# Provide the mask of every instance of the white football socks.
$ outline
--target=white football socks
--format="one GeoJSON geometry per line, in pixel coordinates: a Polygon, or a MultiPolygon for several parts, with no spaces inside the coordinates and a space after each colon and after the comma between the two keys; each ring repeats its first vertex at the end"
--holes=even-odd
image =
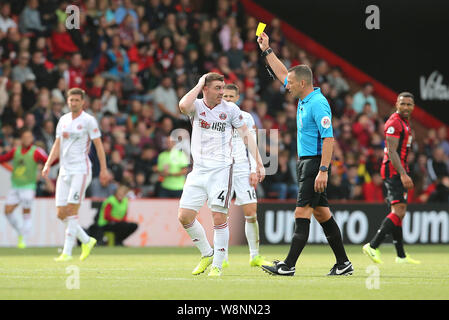
{"type": "Polygon", "coordinates": [[[191,223],[183,226],[195,245],[200,251],[203,257],[212,255],[214,251],[210,245],[208,240],[207,239],[205,231],[202,225],[196,219],[191,223]]]}
{"type": "Polygon", "coordinates": [[[71,256],[73,247],[75,246],[77,233],[77,227],[78,223],[77,218],[76,216],[69,216],[63,221],[66,225],[65,236],[65,240],[64,244],[63,253],[64,254],[71,256]]]}
{"type": "Polygon", "coordinates": [[[82,243],[86,244],[90,241],[90,237],[83,229],[78,222],[78,216],[69,216],[63,221],[66,225],[65,240],[63,252],[68,255],[72,255],[72,250],[76,243],[76,239],[79,239],[82,243]]]}
{"type": "Polygon", "coordinates": [[[17,232],[19,236],[23,235],[23,232],[21,222],[19,218],[18,219],[18,215],[13,212],[9,214],[5,214],[7,219],[11,225],[17,232]]]}
{"type": "Polygon", "coordinates": [[[32,220],[31,213],[24,213],[23,216],[23,225],[22,229],[23,235],[27,237],[30,235],[32,227],[32,220]]]}
{"type": "Polygon", "coordinates": [[[245,233],[247,240],[249,248],[250,254],[252,260],[255,256],[259,255],[259,226],[257,220],[254,222],[249,222],[248,220],[252,219],[255,217],[251,217],[245,216],[246,219],[245,224],[245,233]]]}
{"type": "Polygon", "coordinates": [[[227,256],[229,240],[229,230],[227,222],[223,223],[223,224],[214,226],[214,256],[212,266],[219,267],[217,268],[222,269],[222,265],[225,258],[227,256]]]}
{"type": "Polygon", "coordinates": [[[77,220],[77,238],[84,244],[88,243],[90,241],[90,237],[79,224],[77,220]]]}

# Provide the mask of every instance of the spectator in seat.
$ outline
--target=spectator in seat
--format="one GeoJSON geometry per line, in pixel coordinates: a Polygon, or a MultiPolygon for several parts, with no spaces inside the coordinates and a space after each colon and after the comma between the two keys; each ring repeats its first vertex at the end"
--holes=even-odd
{"type": "Polygon", "coordinates": [[[51,40],[53,56],[56,60],[72,54],[79,51],[78,46],[73,42],[72,38],[65,28],[64,22],[59,22],[57,25],[56,30],[53,31],[51,35],[51,40]]]}
{"type": "Polygon", "coordinates": [[[327,193],[328,199],[337,200],[348,200],[350,197],[350,188],[347,180],[344,180],[342,176],[335,171],[337,170],[331,170],[331,173],[328,186],[326,191],[327,193]]]}
{"type": "Polygon", "coordinates": [[[141,172],[137,172],[135,175],[135,184],[133,187],[133,191],[137,199],[138,198],[147,198],[153,195],[155,189],[155,185],[146,183],[145,173],[141,172]]]}
{"type": "Polygon", "coordinates": [[[123,160],[121,155],[119,151],[114,149],[111,153],[110,161],[108,164],[109,169],[110,168],[111,172],[113,175],[113,180],[118,181],[122,181],[124,169],[123,160]]]}
{"type": "Polygon", "coordinates": [[[31,79],[34,78],[33,82],[34,80],[35,82],[35,76],[32,71],[32,70],[29,66],[30,56],[29,52],[21,52],[19,55],[19,63],[12,68],[12,80],[20,82],[22,85],[27,79],[31,79]]]}
{"type": "Polygon", "coordinates": [[[231,37],[231,44],[230,49],[226,52],[227,58],[228,56],[229,65],[230,69],[237,73],[237,74],[241,74],[242,72],[242,64],[244,60],[244,53],[242,49],[243,45],[241,40],[238,34],[236,34],[231,37]]]}
{"type": "Polygon", "coordinates": [[[376,173],[373,173],[371,178],[372,178],[370,182],[365,182],[362,187],[363,193],[363,197],[365,201],[369,202],[384,203],[383,184],[382,179],[379,172],[374,172],[376,173]]]}
{"type": "Polygon", "coordinates": [[[355,123],[353,124],[352,129],[353,133],[357,140],[361,148],[367,148],[369,145],[371,136],[373,133],[375,129],[374,125],[367,115],[363,114],[359,114],[355,123]]]}
{"type": "Polygon", "coordinates": [[[26,5],[19,17],[19,29],[22,34],[32,32],[32,33],[41,34],[45,31],[45,26],[42,24],[39,11],[38,12],[39,0],[28,0],[26,5]]]}
{"type": "Polygon", "coordinates": [[[449,157],[449,144],[447,132],[447,127],[444,125],[442,125],[437,131],[437,137],[439,141],[439,147],[443,149],[446,156],[449,157]]]}
{"type": "Polygon", "coordinates": [[[289,158],[289,153],[286,149],[279,152],[278,163],[278,169],[275,175],[267,175],[264,181],[263,186],[267,197],[274,197],[278,199],[289,199],[296,198],[298,190],[297,189],[297,185],[295,182],[294,177],[290,169],[288,164],[289,158]]]}
{"type": "Polygon", "coordinates": [[[447,157],[446,157],[443,149],[439,147],[438,147],[433,150],[433,157],[429,158],[427,161],[427,169],[429,174],[432,181],[437,181],[438,177],[446,176],[449,175],[448,162],[447,157]]]}
{"type": "Polygon", "coordinates": [[[0,118],[2,126],[10,125],[15,128],[16,128],[18,120],[23,116],[23,110],[21,100],[22,102],[21,96],[18,94],[14,94],[10,96],[8,105],[4,108],[3,113],[2,113],[0,118]]]}
{"type": "Polygon", "coordinates": [[[314,86],[319,87],[322,83],[327,82],[328,65],[326,61],[324,60],[318,60],[315,64],[313,69],[314,81],[314,86]]]}
{"type": "Polygon", "coordinates": [[[155,142],[157,146],[159,151],[167,150],[169,146],[170,134],[174,128],[174,124],[172,119],[167,116],[165,116],[160,119],[160,124],[155,133],[155,142]]]}
{"type": "Polygon", "coordinates": [[[84,89],[82,90],[87,90],[86,88],[85,77],[85,70],[83,67],[83,62],[82,57],[80,53],[74,53],[71,58],[69,70],[69,88],[78,87],[84,89]]]}
{"type": "Polygon", "coordinates": [[[449,178],[448,174],[438,178],[436,182],[436,187],[435,191],[431,194],[430,195],[428,201],[430,203],[442,203],[449,204],[449,178]]]}
{"type": "Polygon", "coordinates": [[[129,74],[129,59],[127,53],[121,46],[121,39],[119,35],[114,35],[112,39],[112,43],[111,48],[107,51],[107,55],[109,60],[108,70],[108,74],[116,80],[118,80],[124,77],[129,74]]]}
{"type": "Polygon", "coordinates": [[[217,58],[217,67],[209,71],[211,72],[215,72],[224,75],[224,79],[225,83],[232,83],[236,84],[240,87],[238,88],[243,88],[242,84],[239,85],[237,82],[241,82],[240,81],[238,77],[231,69],[229,65],[229,58],[224,54],[223,54],[217,58]]]}
{"type": "Polygon", "coordinates": [[[36,77],[36,83],[38,88],[45,87],[48,89],[52,88],[51,87],[51,82],[50,73],[44,63],[45,61],[45,57],[44,57],[42,52],[40,51],[34,51],[32,55],[32,60],[30,66],[31,69],[33,73],[36,77]]]}
{"type": "Polygon", "coordinates": [[[22,88],[21,99],[22,97],[22,107],[24,111],[28,111],[31,110],[36,103],[37,101],[37,96],[39,92],[39,90],[36,85],[35,78],[36,77],[32,74],[28,74],[26,78],[22,88]]]}
{"type": "Polygon", "coordinates": [[[164,75],[159,86],[154,90],[154,101],[156,105],[154,118],[159,121],[161,117],[165,115],[170,116],[174,120],[179,119],[181,116],[178,105],[178,98],[175,90],[173,87],[172,80],[169,75],[164,75]]]}
{"type": "Polygon", "coordinates": [[[1,38],[7,34],[9,28],[16,28],[17,26],[16,22],[11,18],[11,7],[10,3],[6,2],[5,2],[1,4],[0,15],[0,33],[2,36],[1,38]]]}
{"type": "Polygon", "coordinates": [[[376,100],[372,94],[373,94],[374,87],[373,87],[372,83],[367,82],[363,86],[361,90],[354,94],[353,99],[353,110],[357,113],[361,113],[366,102],[369,102],[371,106],[372,112],[377,113],[378,113],[378,110],[376,100]]]}
{"type": "Polygon", "coordinates": [[[89,187],[89,195],[90,197],[99,198],[106,198],[112,195],[117,190],[117,186],[113,181],[113,176],[112,172],[108,169],[108,174],[106,179],[99,180],[101,179],[98,176],[92,179],[91,185],[89,187]]]}
{"type": "Polygon", "coordinates": [[[338,96],[341,97],[348,92],[349,92],[349,86],[347,82],[343,77],[341,68],[337,66],[334,66],[331,70],[329,74],[327,75],[327,79],[329,83],[332,87],[336,89],[337,93],[338,96]]]}
{"type": "Polygon", "coordinates": [[[36,136],[36,140],[38,140],[44,143],[44,151],[45,149],[48,154],[50,152],[51,148],[53,145],[55,138],[55,126],[53,121],[51,120],[45,120],[42,127],[38,129],[40,129],[40,133],[36,136]]]}
{"type": "Polygon", "coordinates": [[[97,223],[100,231],[98,235],[101,240],[105,231],[113,232],[115,236],[114,244],[117,246],[123,246],[123,241],[136,231],[138,226],[136,223],[128,221],[127,217],[128,209],[128,201],[127,194],[131,188],[125,185],[120,185],[115,193],[107,198],[103,203],[100,210],[97,223]]]}
{"type": "Polygon", "coordinates": [[[151,184],[154,179],[154,175],[157,171],[157,152],[155,148],[151,145],[148,144],[144,146],[139,158],[135,161],[134,170],[136,172],[143,172],[145,175],[145,184],[151,184]]]}

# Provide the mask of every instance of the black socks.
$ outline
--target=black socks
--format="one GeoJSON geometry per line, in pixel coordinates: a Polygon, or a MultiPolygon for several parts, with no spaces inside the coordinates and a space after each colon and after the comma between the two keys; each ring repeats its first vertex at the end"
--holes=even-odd
{"type": "Polygon", "coordinates": [[[348,260],[344,247],[342,238],[340,230],[337,224],[331,215],[331,218],[325,222],[321,223],[324,233],[331,248],[336,258],[336,262],[338,265],[342,264],[348,260]]]}
{"type": "Polygon", "coordinates": [[[310,219],[304,218],[295,218],[295,230],[293,235],[291,244],[289,252],[286,259],[284,261],[286,265],[290,268],[295,266],[300,254],[305,246],[307,242],[309,235],[310,223],[310,219]]]}

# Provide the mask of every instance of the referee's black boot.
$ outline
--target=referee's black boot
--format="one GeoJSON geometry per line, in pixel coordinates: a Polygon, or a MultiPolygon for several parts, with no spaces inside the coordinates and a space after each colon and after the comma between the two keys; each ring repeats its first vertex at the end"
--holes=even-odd
{"type": "Polygon", "coordinates": [[[272,266],[262,265],[261,268],[266,272],[272,275],[289,276],[293,276],[295,273],[295,267],[288,267],[283,261],[275,260],[272,266]]]}
{"type": "Polygon", "coordinates": [[[354,271],[352,264],[350,261],[346,261],[345,263],[341,264],[335,264],[327,275],[328,276],[345,276],[352,275],[354,271]]]}

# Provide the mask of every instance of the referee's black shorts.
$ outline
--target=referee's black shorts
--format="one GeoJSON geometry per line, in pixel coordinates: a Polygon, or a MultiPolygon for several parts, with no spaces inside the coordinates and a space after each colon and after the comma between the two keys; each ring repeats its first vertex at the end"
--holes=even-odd
{"type": "MultiPolygon", "coordinates": [[[[321,156],[306,156],[300,158],[297,162],[297,171],[298,189],[298,193],[296,207],[304,207],[309,204],[313,208],[318,206],[329,207],[326,190],[322,193],[318,193],[314,191],[315,180],[319,171],[320,166],[321,162],[321,156]]],[[[330,166],[329,168],[328,174],[330,177],[330,166]]]]}
{"type": "Polygon", "coordinates": [[[397,203],[403,203],[407,204],[407,190],[403,185],[399,175],[394,175],[394,176],[387,178],[384,179],[384,183],[386,194],[386,200],[389,206],[390,206],[397,203]]]}

